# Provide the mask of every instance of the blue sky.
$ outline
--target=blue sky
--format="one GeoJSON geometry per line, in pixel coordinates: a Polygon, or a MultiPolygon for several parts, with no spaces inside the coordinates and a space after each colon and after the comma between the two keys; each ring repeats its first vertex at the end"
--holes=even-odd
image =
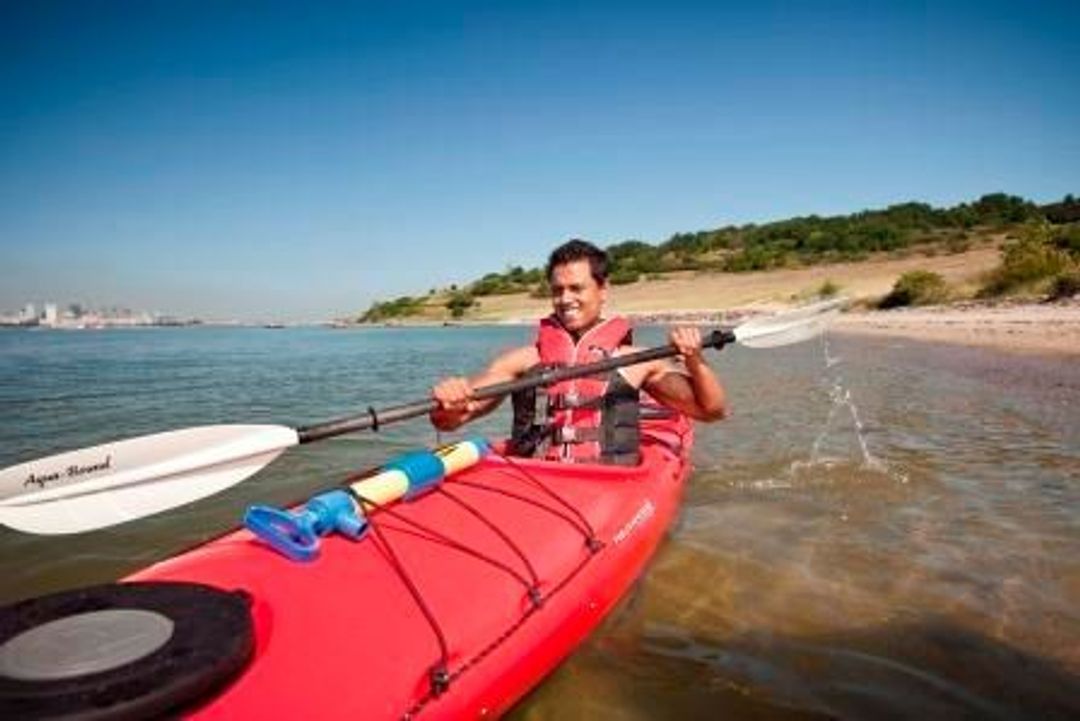
{"type": "Polygon", "coordinates": [[[845,213],[912,199],[949,205],[998,190],[1045,202],[1080,191],[1080,3],[877,3],[398,2],[310,3],[150,2],[4,2],[0,8],[0,311],[47,300],[133,307],[225,319],[320,319],[357,312],[373,300],[468,280],[512,264],[538,265],[553,245],[575,235],[606,244],[632,238],[658,242],[677,232],[814,213],[845,213]]]}

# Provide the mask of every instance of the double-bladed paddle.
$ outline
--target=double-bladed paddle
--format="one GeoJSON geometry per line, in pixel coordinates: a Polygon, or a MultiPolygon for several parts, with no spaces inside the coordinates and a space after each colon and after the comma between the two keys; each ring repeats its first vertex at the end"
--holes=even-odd
{"type": "MultiPolygon", "coordinates": [[[[173,508],[224,490],[259,471],[292,446],[361,430],[378,430],[379,426],[431,413],[437,403],[430,398],[295,429],[273,425],[212,425],[186,428],[108,443],[26,462],[0,471],[0,523],[25,532],[44,534],[67,534],[104,528],[173,508]]],[[[733,341],[750,348],[770,348],[799,342],[816,336],[839,311],[842,301],[834,300],[748,321],[732,329],[711,331],[701,345],[718,349],[733,341]]],[[[526,389],[677,355],[676,347],[666,345],[581,365],[548,369],[538,374],[477,389],[473,398],[480,400],[501,397],[526,389]]]]}

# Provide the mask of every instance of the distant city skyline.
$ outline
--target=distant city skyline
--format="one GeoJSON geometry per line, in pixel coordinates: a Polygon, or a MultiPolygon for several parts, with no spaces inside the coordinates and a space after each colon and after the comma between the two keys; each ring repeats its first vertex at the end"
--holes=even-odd
{"type": "Polygon", "coordinates": [[[180,317],[174,314],[157,310],[134,309],[122,306],[111,306],[99,308],[76,302],[62,303],[47,301],[42,303],[28,302],[15,311],[7,308],[0,308],[0,326],[93,327],[122,325],[127,326],[133,325],[172,324],[180,322],[202,322],[198,317],[180,317]]]}
{"type": "Polygon", "coordinates": [[[106,313],[110,314],[125,313],[139,313],[148,312],[158,314],[168,314],[164,309],[153,309],[135,308],[127,304],[118,303],[108,304],[100,306],[79,301],[55,300],[50,298],[42,300],[30,300],[18,305],[18,307],[0,307],[0,314],[10,314],[14,312],[41,312],[47,306],[54,306],[59,310],[65,312],[74,312],[75,316],[87,313],[106,313]]]}
{"type": "Polygon", "coordinates": [[[0,13],[0,268],[0,310],[52,299],[150,309],[208,319],[319,320],[358,314],[372,301],[467,281],[511,265],[539,266],[552,246],[569,237],[587,237],[603,245],[634,238],[656,243],[678,232],[812,214],[842,214],[914,200],[945,207],[1000,190],[1045,204],[1080,191],[1080,85],[1073,76],[1080,65],[1080,4],[1073,2],[804,3],[630,2],[500,6],[471,2],[280,4],[132,2],[3,4],[0,13]]]}

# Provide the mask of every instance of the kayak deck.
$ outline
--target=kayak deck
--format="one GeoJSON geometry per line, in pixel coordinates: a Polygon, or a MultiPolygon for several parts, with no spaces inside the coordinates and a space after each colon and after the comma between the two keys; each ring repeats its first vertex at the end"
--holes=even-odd
{"type": "Polygon", "coordinates": [[[642,446],[642,463],[636,467],[588,466],[490,456],[415,501],[375,510],[366,536],[358,541],[337,537],[325,538],[318,559],[308,563],[290,562],[243,529],[132,575],[127,581],[189,581],[247,593],[251,599],[256,638],[254,659],[244,673],[221,693],[191,711],[195,719],[274,718],[286,710],[313,718],[457,718],[501,714],[517,701],[584,639],[639,575],[676,512],[689,465],[686,455],[648,442],[642,446]]]}

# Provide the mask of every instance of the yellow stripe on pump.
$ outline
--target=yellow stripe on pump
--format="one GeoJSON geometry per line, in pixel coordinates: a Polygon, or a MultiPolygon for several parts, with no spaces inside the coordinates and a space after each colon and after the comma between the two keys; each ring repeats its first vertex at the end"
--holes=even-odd
{"type": "Polygon", "coordinates": [[[368,511],[373,506],[385,505],[407,496],[411,498],[427,490],[444,478],[476,464],[488,450],[486,441],[472,439],[445,446],[432,451],[420,451],[404,454],[388,462],[378,474],[358,481],[350,486],[356,497],[373,503],[364,503],[363,511],[368,511]],[[439,460],[441,468],[435,465],[434,460],[439,460]]]}
{"type": "MultiPolygon", "coordinates": [[[[404,471],[397,469],[383,470],[383,471],[348,486],[357,496],[380,506],[389,504],[404,496],[409,490],[409,479],[404,471]]],[[[369,511],[373,504],[364,503],[363,513],[369,511]]]]}
{"type": "Polygon", "coordinates": [[[489,450],[487,443],[480,439],[472,439],[439,448],[434,451],[435,455],[439,457],[443,463],[445,475],[449,476],[476,464],[489,450]]]}

